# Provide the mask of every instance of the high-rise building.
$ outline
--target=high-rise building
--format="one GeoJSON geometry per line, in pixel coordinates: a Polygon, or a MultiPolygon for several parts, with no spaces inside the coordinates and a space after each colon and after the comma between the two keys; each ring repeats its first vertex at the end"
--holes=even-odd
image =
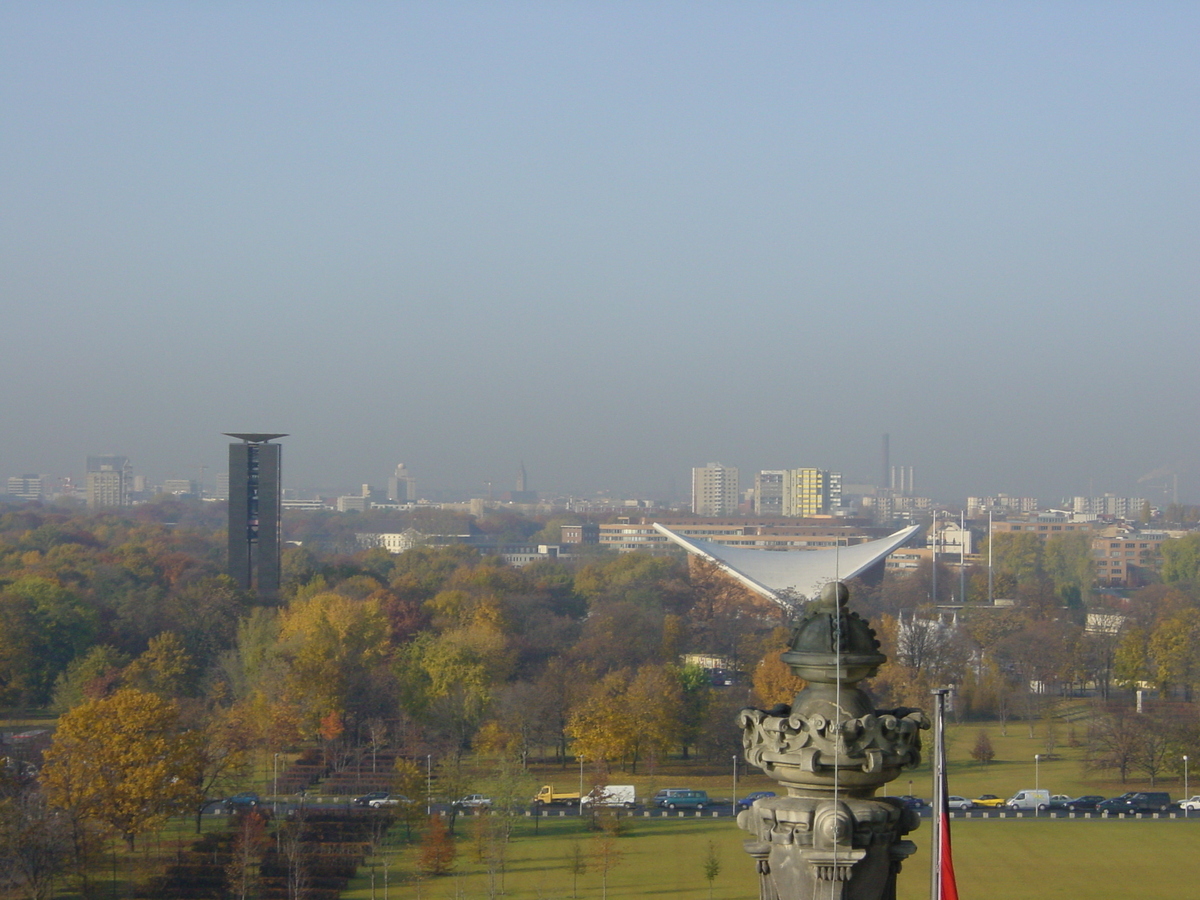
{"type": "Polygon", "coordinates": [[[402,503],[414,503],[417,499],[415,478],[403,463],[398,463],[394,474],[388,478],[387,487],[387,500],[402,503]]]}
{"type": "Polygon", "coordinates": [[[116,455],[88,456],[86,482],[87,502],[88,508],[121,507],[128,505],[132,481],[132,468],[127,457],[116,455]]]}
{"type": "Polygon", "coordinates": [[[738,510],[739,496],[739,470],[735,467],[727,467],[720,463],[710,463],[704,467],[692,468],[692,508],[694,513],[701,516],[718,517],[736,514],[738,510]]]}
{"type": "Polygon", "coordinates": [[[841,474],[815,468],[807,467],[785,470],[783,481],[782,515],[792,517],[803,517],[832,514],[841,508],[841,474]]]}
{"type": "Polygon", "coordinates": [[[277,598],[280,585],[281,446],[268,442],[288,435],[255,433],[225,433],[242,442],[229,444],[228,556],[229,574],[244,590],[254,589],[263,601],[277,598]]]}
{"type": "Polygon", "coordinates": [[[37,474],[26,474],[19,476],[12,476],[7,479],[7,494],[11,497],[25,501],[31,501],[48,500],[50,495],[50,477],[37,474]]]}
{"type": "Polygon", "coordinates": [[[783,515],[783,487],[785,474],[784,470],[762,470],[755,476],[754,497],[754,513],[759,516],[768,517],[775,517],[783,515]]]}

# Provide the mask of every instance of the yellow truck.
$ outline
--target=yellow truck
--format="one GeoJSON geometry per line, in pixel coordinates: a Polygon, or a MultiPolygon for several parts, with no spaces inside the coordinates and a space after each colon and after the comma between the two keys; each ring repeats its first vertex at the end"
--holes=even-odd
{"type": "Polygon", "coordinates": [[[544,785],[533,798],[534,805],[575,804],[579,804],[581,794],[577,791],[569,792],[556,792],[552,785],[544,785]]]}

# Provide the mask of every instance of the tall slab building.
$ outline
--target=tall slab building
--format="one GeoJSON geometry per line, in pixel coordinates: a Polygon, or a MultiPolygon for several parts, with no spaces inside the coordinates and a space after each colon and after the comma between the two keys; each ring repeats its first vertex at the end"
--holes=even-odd
{"type": "Polygon", "coordinates": [[[256,591],[260,599],[271,600],[277,598],[280,586],[281,504],[281,445],[268,443],[287,434],[225,433],[242,442],[229,444],[228,553],[229,574],[243,589],[256,591]]]}
{"type": "Polygon", "coordinates": [[[739,470],[735,467],[727,467],[720,463],[710,463],[706,466],[693,468],[692,473],[692,508],[697,515],[709,517],[720,517],[734,515],[738,512],[739,490],[739,470]]]}

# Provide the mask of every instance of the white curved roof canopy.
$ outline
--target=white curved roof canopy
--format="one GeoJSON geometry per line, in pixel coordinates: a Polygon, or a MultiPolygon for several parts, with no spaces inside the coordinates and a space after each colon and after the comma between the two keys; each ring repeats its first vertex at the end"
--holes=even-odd
{"type": "Polygon", "coordinates": [[[655,530],[688,551],[711,562],[754,591],[778,602],[778,593],[789,589],[806,598],[815,597],[826,582],[854,578],[908,541],[921,527],[915,525],[878,540],[843,547],[794,551],[771,551],[729,546],[679,535],[655,522],[655,530]]]}

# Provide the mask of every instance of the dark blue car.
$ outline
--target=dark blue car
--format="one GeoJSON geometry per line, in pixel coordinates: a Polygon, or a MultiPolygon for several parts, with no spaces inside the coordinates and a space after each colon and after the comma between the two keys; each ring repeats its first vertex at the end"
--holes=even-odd
{"type": "Polygon", "coordinates": [[[738,810],[748,809],[756,800],[763,798],[776,797],[776,793],[772,791],[758,791],[749,794],[737,801],[736,806],[738,810]]]}

